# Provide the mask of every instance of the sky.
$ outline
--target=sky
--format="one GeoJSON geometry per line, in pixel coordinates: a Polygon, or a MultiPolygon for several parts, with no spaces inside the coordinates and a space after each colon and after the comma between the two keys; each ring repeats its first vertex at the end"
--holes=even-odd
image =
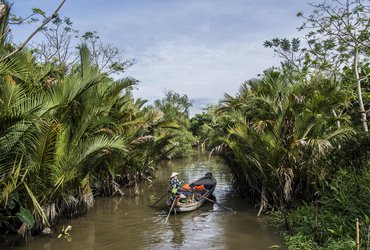
{"type": "MultiPolygon", "coordinates": [[[[263,47],[263,42],[276,37],[283,38],[303,37],[304,33],[296,31],[303,21],[296,17],[297,11],[310,12],[310,6],[303,0],[142,0],[67,0],[58,14],[62,17],[70,17],[74,27],[82,32],[97,31],[103,41],[124,50],[124,57],[136,59],[136,63],[122,77],[129,76],[141,81],[134,92],[135,96],[151,101],[164,97],[164,92],[170,90],[187,95],[193,102],[192,114],[201,112],[201,108],[208,104],[215,103],[227,93],[233,96],[244,81],[256,77],[266,69],[273,66],[278,66],[280,61],[271,50],[263,47]]],[[[61,0],[13,0],[13,13],[24,17],[31,13],[32,8],[39,8],[51,14],[58,5],[61,0]]],[[[20,42],[34,30],[36,26],[13,26],[13,42],[20,42]]],[[[36,36],[33,41],[38,41],[42,36],[36,36]]]]}

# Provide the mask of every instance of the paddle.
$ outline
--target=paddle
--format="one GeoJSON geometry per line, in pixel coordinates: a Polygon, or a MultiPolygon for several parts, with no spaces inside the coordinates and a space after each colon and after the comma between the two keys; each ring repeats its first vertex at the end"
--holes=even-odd
{"type": "Polygon", "coordinates": [[[168,192],[167,193],[163,195],[160,199],[155,202],[154,204],[150,205],[150,207],[152,207],[160,201],[166,196],[167,196],[168,192]]]}
{"type": "Polygon", "coordinates": [[[188,191],[192,192],[197,195],[203,198],[216,204],[221,207],[230,211],[235,212],[234,210],[223,205],[217,202],[202,195],[192,191],[193,190],[191,190],[184,188],[182,188],[188,191]]]}
{"type": "Polygon", "coordinates": [[[236,211],[219,203],[213,200],[201,195],[201,194],[194,193],[197,195],[203,198],[216,204],[221,207],[230,211],[234,212],[236,211]]]}
{"type": "Polygon", "coordinates": [[[168,214],[164,223],[165,225],[167,223],[169,216],[173,208],[176,201],[176,197],[174,197],[170,210],[168,214]]]}

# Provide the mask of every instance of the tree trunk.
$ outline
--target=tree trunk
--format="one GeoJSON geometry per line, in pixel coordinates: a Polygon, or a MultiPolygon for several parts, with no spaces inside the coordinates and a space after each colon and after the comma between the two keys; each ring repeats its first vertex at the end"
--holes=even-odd
{"type": "Polygon", "coordinates": [[[267,203],[266,193],[264,192],[266,192],[266,188],[265,185],[263,185],[261,195],[260,208],[258,213],[257,216],[260,216],[263,210],[264,210],[267,203]]]}
{"type": "Polygon", "coordinates": [[[358,58],[359,56],[358,49],[356,46],[354,53],[355,51],[354,60],[354,68],[356,83],[357,87],[357,91],[359,106],[359,111],[361,115],[361,119],[364,131],[367,132],[368,132],[367,118],[362,97],[361,84],[361,82],[358,69],[358,58]]]}

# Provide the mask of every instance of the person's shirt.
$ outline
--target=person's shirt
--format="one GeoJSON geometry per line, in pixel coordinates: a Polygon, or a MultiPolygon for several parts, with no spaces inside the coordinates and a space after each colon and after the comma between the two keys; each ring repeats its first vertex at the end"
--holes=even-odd
{"type": "Polygon", "coordinates": [[[172,188],[176,188],[180,187],[181,184],[180,184],[179,180],[175,177],[170,180],[170,184],[172,188]]]}

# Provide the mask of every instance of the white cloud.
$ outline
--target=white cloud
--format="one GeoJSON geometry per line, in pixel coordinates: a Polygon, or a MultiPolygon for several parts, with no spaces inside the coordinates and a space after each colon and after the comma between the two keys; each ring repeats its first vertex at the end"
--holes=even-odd
{"type": "Polygon", "coordinates": [[[201,44],[189,38],[185,38],[181,40],[167,41],[159,44],[155,47],[148,48],[142,55],[138,63],[128,73],[138,78],[141,82],[139,89],[135,92],[137,96],[151,99],[162,94],[158,92],[167,89],[171,89],[180,93],[186,93],[191,98],[218,98],[222,97],[224,93],[229,93],[234,94],[237,90],[242,82],[256,76],[256,74],[261,72],[268,67],[277,64],[277,60],[273,58],[271,51],[264,49],[259,42],[249,43],[246,41],[232,41],[224,43],[208,44],[201,44]]]}
{"type": "MultiPolygon", "coordinates": [[[[295,28],[301,23],[294,15],[298,11],[307,8],[306,2],[292,0],[261,0],[257,1],[247,0],[163,0],[159,1],[147,0],[129,0],[125,1],[115,0],[106,1],[92,0],[81,0],[77,1],[67,1],[60,14],[71,18],[76,28],[83,31],[97,30],[104,42],[109,42],[118,47],[125,50],[128,57],[137,59],[138,63],[126,72],[141,82],[135,92],[136,96],[151,100],[162,97],[164,89],[170,89],[187,95],[192,99],[212,100],[221,98],[224,93],[234,94],[242,82],[256,76],[265,69],[274,65],[278,65],[278,59],[274,57],[271,50],[263,48],[262,44],[264,40],[276,37],[294,37],[298,35],[295,28]]],[[[14,5],[17,14],[24,16],[30,13],[31,7],[39,7],[51,13],[60,1],[40,0],[18,0],[14,5]]],[[[17,40],[22,40],[31,30],[24,27],[14,27],[17,40]]]]}

